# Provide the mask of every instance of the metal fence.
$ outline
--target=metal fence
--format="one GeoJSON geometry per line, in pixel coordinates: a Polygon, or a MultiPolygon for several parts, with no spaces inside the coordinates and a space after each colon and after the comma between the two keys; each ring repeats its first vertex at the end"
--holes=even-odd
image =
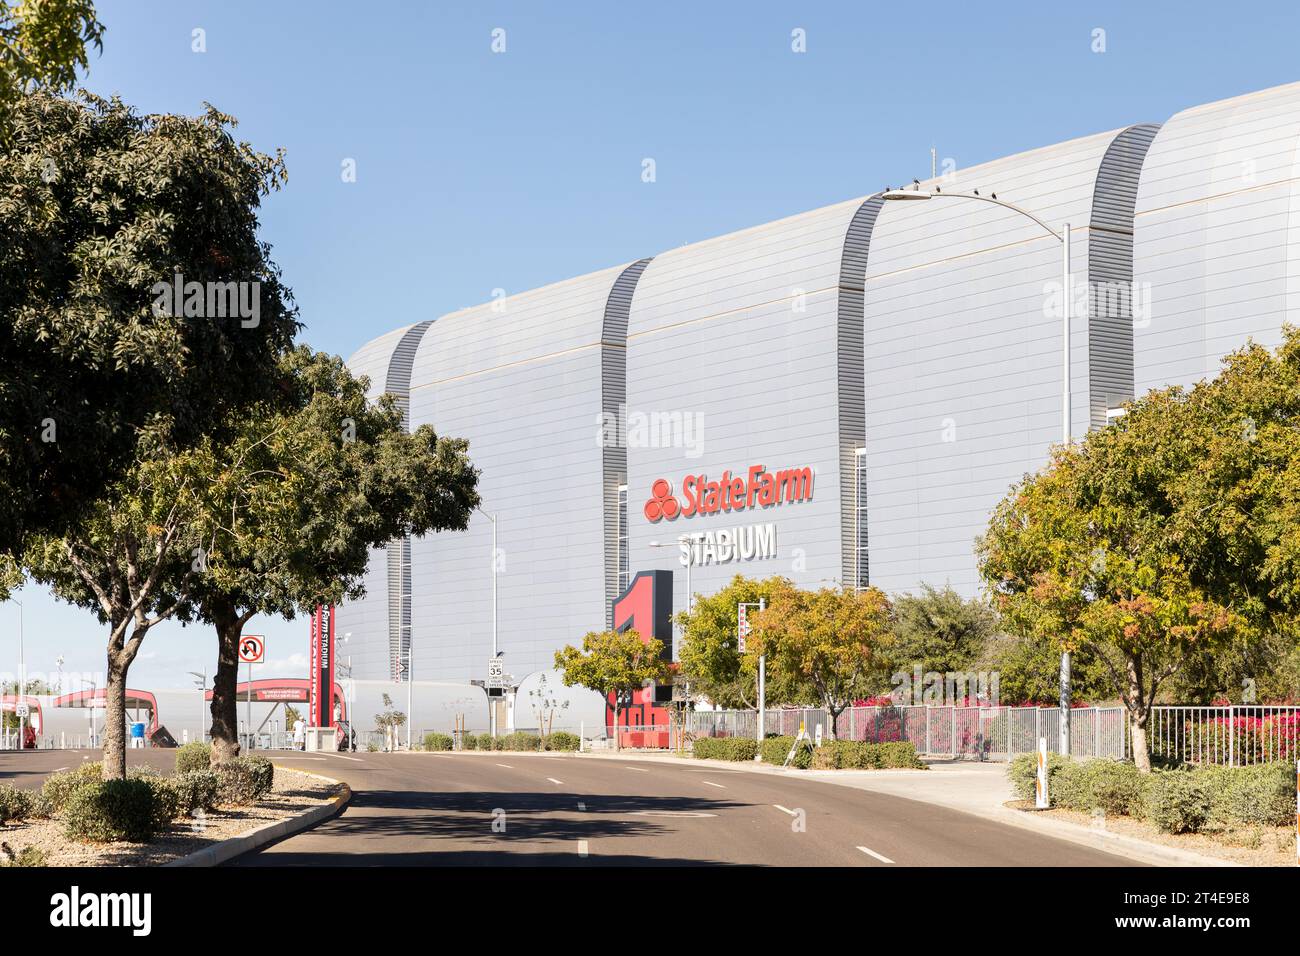
{"type": "MultiPolygon", "coordinates": [[[[1053,708],[963,707],[934,705],[847,708],[834,723],[834,736],[840,739],[876,742],[905,741],[913,743],[920,754],[973,758],[1004,761],[1019,754],[1035,752],[1039,737],[1047,738],[1049,750],[1058,750],[1059,711],[1053,708]]],[[[1071,755],[1078,757],[1102,756],[1123,759],[1129,755],[1124,708],[1090,707],[1071,710],[1071,755]]],[[[757,736],[757,712],[753,711],[696,711],[689,714],[688,731],[696,737],[757,736]]],[[[803,726],[812,737],[833,735],[830,713],[820,708],[767,710],[764,723],[765,733],[792,736],[803,726]]]]}
{"type": "Polygon", "coordinates": [[[1278,760],[1295,760],[1300,754],[1300,707],[1276,705],[1236,705],[1232,706],[1171,706],[1155,708],[1148,726],[1148,741],[1152,756],[1185,763],[1242,766],[1278,760]]]}

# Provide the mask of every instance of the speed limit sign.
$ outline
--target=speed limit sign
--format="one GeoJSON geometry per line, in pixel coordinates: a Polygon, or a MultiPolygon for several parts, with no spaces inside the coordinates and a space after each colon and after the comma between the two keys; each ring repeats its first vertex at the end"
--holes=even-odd
{"type": "Polygon", "coordinates": [[[247,635],[240,638],[239,651],[239,658],[242,663],[261,663],[264,658],[265,647],[264,636],[247,635]]]}

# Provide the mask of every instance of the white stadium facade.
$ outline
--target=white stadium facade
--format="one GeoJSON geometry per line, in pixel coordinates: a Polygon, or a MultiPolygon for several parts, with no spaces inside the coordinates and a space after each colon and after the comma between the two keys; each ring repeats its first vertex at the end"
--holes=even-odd
{"type": "Polygon", "coordinates": [[[1138,124],[997,160],[906,187],[935,195],[933,202],[893,202],[875,194],[665,252],[390,331],[359,349],[348,365],[404,404],[409,424],[468,439],[484,503],[466,531],[391,543],[371,556],[366,599],[340,607],[337,629],[358,680],[400,681],[409,652],[417,681],[482,681],[492,652],[495,582],[498,643],[507,673],[518,679],[552,667],[555,649],[611,624],[611,604],[641,570],[673,569],[673,610],[687,606],[687,569],[694,593],[714,592],[734,575],[785,575],[803,587],[875,585],[891,593],[947,583],[967,595],[979,592],[973,544],[994,505],[1062,439],[1061,242],[1038,223],[1001,205],[951,196],[975,192],[1020,206],[1054,230],[1070,223],[1070,268],[1076,288],[1069,361],[1070,427],[1075,437],[1099,426],[1135,393],[1213,375],[1222,356],[1248,341],[1276,345],[1284,321],[1300,318],[1300,83],[1185,110],[1162,123],[1138,124]]]}

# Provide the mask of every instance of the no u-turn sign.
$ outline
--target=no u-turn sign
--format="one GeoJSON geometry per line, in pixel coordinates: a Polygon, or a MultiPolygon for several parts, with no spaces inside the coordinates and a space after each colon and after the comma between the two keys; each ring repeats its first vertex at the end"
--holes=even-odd
{"type": "Polygon", "coordinates": [[[263,661],[265,648],[264,637],[255,635],[245,635],[240,638],[239,651],[239,658],[242,663],[259,663],[263,661]]]}

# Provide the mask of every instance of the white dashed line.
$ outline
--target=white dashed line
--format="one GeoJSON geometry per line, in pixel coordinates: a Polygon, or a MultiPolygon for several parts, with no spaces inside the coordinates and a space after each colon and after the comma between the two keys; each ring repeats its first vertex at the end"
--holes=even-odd
{"type": "Polygon", "coordinates": [[[796,811],[790,809],[780,805],[772,805],[777,809],[789,815],[793,816],[797,815],[796,811]]]}
{"type": "Polygon", "coordinates": [[[51,772],[56,773],[61,772],[69,769],[67,766],[58,768],[51,772]]]}
{"type": "Polygon", "coordinates": [[[588,840],[579,840],[577,850],[578,856],[584,858],[588,856],[588,840]]]}
{"type": "Polygon", "coordinates": [[[726,789],[725,785],[721,785],[710,781],[701,781],[703,784],[711,786],[721,789],[726,789]]]}
{"type": "Polygon", "coordinates": [[[577,806],[580,811],[586,811],[586,806],[585,802],[578,802],[577,806]]]}
{"type": "Polygon", "coordinates": [[[499,767],[501,767],[509,769],[513,769],[513,765],[508,765],[501,763],[499,763],[495,764],[499,767]]]}
{"type": "Polygon", "coordinates": [[[563,782],[557,779],[548,777],[547,780],[552,783],[558,785],[563,785],[563,782]]]}
{"type": "MultiPolygon", "coordinates": [[[[347,756],[340,754],[335,754],[332,756],[336,756],[341,759],[357,762],[365,762],[360,758],[358,758],[347,756]]],[[[311,759],[310,757],[305,759],[311,759]]]]}
{"type": "Polygon", "coordinates": [[[894,864],[894,861],[864,846],[858,846],[857,849],[862,852],[886,864],[894,864]]]}
{"type": "Polygon", "coordinates": [[[632,767],[625,767],[626,770],[637,772],[649,772],[649,770],[644,768],[632,767]]]}

